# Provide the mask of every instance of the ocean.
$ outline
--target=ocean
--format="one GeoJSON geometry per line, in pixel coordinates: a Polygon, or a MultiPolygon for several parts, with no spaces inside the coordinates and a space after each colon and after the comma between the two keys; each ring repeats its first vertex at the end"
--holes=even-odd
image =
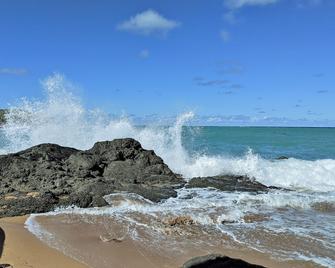
{"type": "Polygon", "coordinates": [[[109,267],[111,261],[106,244],[94,244],[94,247],[84,249],[82,243],[75,243],[77,235],[68,228],[75,223],[81,228],[91,229],[99,236],[112,233],[116,226],[122,226],[126,237],[165,258],[166,263],[176,264],[173,261],[196,252],[220,251],[220,247],[236,249],[246,252],[251,251],[266,255],[275,260],[283,262],[283,267],[290,267],[290,262],[294,261],[294,267],[335,267],[335,128],[240,127],[191,127],[193,113],[189,112],[179,116],[171,126],[160,126],[156,124],[145,126],[137,126],[125,117],[111,119],[101,111],[87,111],[78,99],[68,92],[56,81],[51,88],[46,88],[47,96],[43,101],[25,101],[12,109],[8,117],[8,122],[0,131],[0,154],[15,152],[42,143],[54,143],[80,149],[90,149],[96,141],[130,137],[139,140],[145,149],[153,149],[169,166],[175,172],[182,175],[186,179],[199,176],[211,176],[223,174],[245,175],[266,185],[285,188],[285,190],[272,190],[268,193],[257,194],[233,192],[221,192],[214,189],[178,189],[178,197],[156,204],[134,194],[122,193],[110,195],[106,198],[110,206],[105,208],[80,209],[75,207],[63,208],[41,215],[32,215],[27,222],[27,228],[40,239],[71,256],[88,264],[92,267],[109,267]],[[162,226],[163,219],[184,215],[192,219],[194,226],[182,228],[177,232],[168,233],[162,226]],[[100,258],[91,258],[93,252],[100,254],[100,258]],[[283,156],[288,159],[277,159],[283,156]]]}

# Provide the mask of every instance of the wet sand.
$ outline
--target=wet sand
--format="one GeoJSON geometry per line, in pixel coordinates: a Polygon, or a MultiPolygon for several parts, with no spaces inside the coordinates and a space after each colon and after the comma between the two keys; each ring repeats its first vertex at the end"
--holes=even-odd
{"type": "Polygon", "coordinates": [[[61,267],[82,268],[87,268],[87,266],[76,261],[65,255],[59,251],[49,247],[24,228],[24,224],[27,218],[26,215],[22,217],[4,218],[0,219],[0,228],[3,230],[0,233],[0,253],[2,253],[0,259],[0,264],[9,264],[16,268],[57,268],[61,267]]]}
{"type": "MultiPolygon", "coordinates": [[[[113,226],[114,234],[103,234],[102,230],[94,224],[87,224],[78,219],[65,222],[61,220],[62,216],[43,217],[36,217],[37,222],[45,229],[51,233],[56,234],[56,239],[54,240],[59,242],[57,246],[61,251],[54,249],[55,244],[50,247],[46,244],[42,242],[23,226],[28,217],[17,217],[0,219],[0,226],[3,231],[0,235],[0,253],[2,250],[2,255],[0,259],[0,264],[9,264],[16,268],[24,268],[28,267],[39,268],[46,268],[69,267],[73,268],[96,267],[130,268],[134,267],[139,268],[148,268],[152,267],[173,268],[179,267],[186,261],[193,257],[203,255],[214,253],[222,254],[234,258],[242,259],[248,262],[269,267],[316,267],[311,264],[296,262],[281,262],[274,260],[268,255],[251,250],[240,250],[227,247],[223,244],[219,247],[199,249],[195,249],[192,244],[186,245],[190,250],[183,252],[174,252],[177,254],[171,254],[171,248],[166,252],[158,247],[155,251],[155,241],[151,241],[153,246],[149,246],[138,241],[133,240],[128,237],[124,238],[124,231],[123,227],[117,224],[113,226]],[[73,256],[81,262],[75,260],[68,256],[73,256]],[[89,266],[82,264],[86,262],[89,266]]],[[[172,244],[171,247],[177,246],[172,244]]]]}
{"type": "MultiPolygon", "coordinates": [[[[149,245],[143,241],[131,239],[129,236],[124,236],[125,231],[122,224],[112,224],[109,221],[109,227],[115,232],[107,234],[99,222],[83,222],[81,217],[71,216],[60,215],[56,216],[48,216],[36,217],[35,219],[44,230],[56,235],[57,244],[50,244],[65,251],[71,256],[73,256],[92,267],[97,267],[102,268],[109,267],[118,268],[125,267],[130,268],[134,267],[139,268],[175,268],[180,267],[188,260],[194,257],[215,253],[225,255],[233,258],[242,259],[250,263],[276,268],[277,267],[315,267],[312,263],[296,261],[280,261],[272,259],[271,256],[246,248],[232,248],[226,245],[224,240],[220,246],[208,247],[198,247],[196,239],[180,246],[182,242],[178,241],[175,243],[167,237],[162,241],[150,238],[149,245]],[[75,227],[76,232],[73,231],[75,227]]],[[[143,233],[139,232],[140,237],[146,235],[143,233]]],[[[181,235],[180,240],[185,240],[181,235]]],[[[216,239],[226,239],[224,237],[216,239]]]]}

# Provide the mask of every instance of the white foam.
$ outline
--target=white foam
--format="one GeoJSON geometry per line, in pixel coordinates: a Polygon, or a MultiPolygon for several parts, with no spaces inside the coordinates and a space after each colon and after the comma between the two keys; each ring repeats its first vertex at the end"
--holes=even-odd
{"type": "Polygon", "coordinates": [[[41,226],[36,220],[36,216],[41,215],[43,214],[31,214],[27,219],[25,222],[25,228],[34,235],[41,240],[47,242],[53,241],[54,239],[54,235],[47,231],[43,228],[41,226]]]}
{"type": "Polygon", "coordinates": [[[265,184],[303,190],[322,191],[335,191],[335,160],[324,160],[310,161],[295,159],[276,161],[266,160],[251,152],[247,152],[244,157],[239,158],[205,155],[190,155],[184,148],[182,144],[182,126],[193,117],[193,113],[189,112],[179,116],[173,126],[167,127],[148,126],[144,127],[136,127],[125,117],[111,120],[108,116],[100,111],[92,111],[85,109],[78,98],[71,94],[72,86],[62,75],[56,74],[49,77],[42,83],[45,93],[45,99],[38,101],[23,100],[22,103],[12,108],[7,116],[7,122],[3,129],[7,142],[6,146],[0,150],[0,154],[15,152],[42,143],[53,143],[83,149],[90,149],[96,141],[109,140],[117,138],[131,137],[139,140],[144,148],[154,150],[169,165],[171,169],[187,178],[198,176],[209,176],[228,173],[250,176],[265,184]]]}
{"type": "Polygon", "coordinates": [[[330,159],[311,161],[297,159],[291,158],[287,160],[270,160],[264,159],[249,151],[244,157],[238,158],[216,157],[203,156],[196,159],[192,164],[187,166],[186,174],[193,176],[197,176],[214,175],[222,173],[246,175],[264,184],[299,190],[309,190],[325,192],[331,191],[335,191],[335,160],[330,159]]]}
{"type": "MultiPolygon", "coordinates": [[[[235,241],[260,251],[270,251],[274,255],[290,259],[302,259],[306,258],[325,265],[322,256],[311,256],[310,252],[301,250],[295,254],[291,249],[283,250],[273,250],[265,247],[261,244],[255,244],[255,237],[246,235],[256,228],[261,228],[262,232],[266,230],[274,234],[293,234],[299,239],[305,239],[314,245],[319,244],[327,252],[332,251],[332,241],[334,241],[334,227],[332,223],[332,215],[317,214],[312,208],[314,203],[323,202],[330,202],[335,203],[335,195],[327,193],[306,193],[277,191],[256,195],[249,193],[228,193],[210,189],[184,189],[179,189],[177,198],[172,198],[160,203],[154,203],[136,194],[130,193],[116,193],[105,197],[111,206],[100,208],[82,208],[74,207],[60,208],[52,212],[38,215],[31,215],[26,223],[29,230],[41,239],[51,241],[51,236],[34,219],[38,216],[51,216],[63,214],[80,215],[82,220],[90,222],[96,217],[112,218],[125,225],[139,227],[158,239],[162,238],[160,223],[165,219],[181,216],[190,216],[197,226],[201,226],[201,230],[215,230],[229,236],[235,241]],[[244,215],[268,215],[269,219],[259,223],[244,223],[244,215]],[[319,224],[320,219],[325,219],[321,230],[319,224]],[[286,208],[283,210],[276,210],[279,208],[286,208]]],[[[145,239],[134,229],[130,234],[133,239],[138,240],[145,239]]],[[[328,263],[332,265],[335,261],[329,258],[328,263]]]]}

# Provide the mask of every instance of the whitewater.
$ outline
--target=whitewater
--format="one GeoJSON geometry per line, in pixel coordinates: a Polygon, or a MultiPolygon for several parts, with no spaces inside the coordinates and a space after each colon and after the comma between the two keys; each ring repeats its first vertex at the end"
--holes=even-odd
{"type": "MultiPolygon", "coordinates": [[[[72,93],[73,85],[61,74],[55,74],[42,81],[44,98],[37,100],[23,99],[11,107],[6,117],[7,121],[0,131],[0,154],[13,153],[41,143],[52,143],[80,149],[90,149],[95,142],[128,137],[138,140],[145,149],[153,149],[175,173],[181,174],[186,180],[193,177],[224,174],[245,175],[266,185],[282,187],[289,191],[274,190],[267,193],[255,195],[250,193],[226,193],[211,189],[179,189],[177,198],[171,198],[158,204],[153,203],[137,195],[124,193],[112,195],[106,198],[110,206],[98,209],[62,208],[43,215],[32,215],[27,222],[28,229],[38,237],[56,248],[70,250],[65,244],[56,239],[57,233],[38,223],[38,217],[52,217],[64,223],[72,220],[56,217],[70,215],[75,215],[87,223],[102,224],[97,219],[117,219],[130,229],[132,238],[148,244],[153,240],[163,236],[158,227],[154,230],[151,226],[159,226],[159,219],[170,216],[189,215],[200,227],[198,241],[204,241],[202,232],[206,229],[207,235],[215,237],[218,233],[228,235],[232,240],[232,246],[244,245],[260,252],[265,252],[283,260],[298,260],[311,262],[316,266],[335,267],[335,159],[325,158],[311,160],[293,157],[283,160],[267,158],[254,152],[252,148],[247,149],[242,155],[230,154],[224,151],[217,153],[189,150],[185,146],[185,139],[192,141],[192,137],[185,135],[185,127],[191,124],[195,113],[189,112],[179,115],[171,126],[161,126],[157,124],[138,126],[125,116],[115,119],[99,109],[93,110],[86,109],[79,98],[72,93]],[[261,214],[265,219],[259,222],[248,223],[245,216],[261,214]],[[113,201],[116,197],[123,201],[117,203],[113,201]],[[138,228],[146,234],[143,238],[138,228]]],[[[70,252],[74,257],[78,257],[75,252],[70,252]]],[[[197,135],[196,129],[190,134],[197,135]]],[[[199,242],[199,247],[206,245],[199,242]]],[[[180,250],[185,250],[180,244],[180,250]]]]}
{"type": "Polygon", "coordinates": [[[118,119],[112,119],[105,113],[100,110],[86,110],[79,99],[71,93],[72,85],[61,74],[55,74],[42,82],[45,98],[41,100],[31,100],[23,99],[19,104],[12,106],[8,115],[6,125],[2,128],[4,144],[0,150],[1,154],[16,152],[41,143],[52,143],[82,149],[90,149],[96,141],[112,140],[116,138],[130,137],[139,141],[145,149],[153,149],[169,166],[175,172],[181,174],[186,178],[198,176],[211,176],[221,174],[231,174],[246,175],[255,179],[264,184],[295,189],[325,192],[335,190],[335,159],[322,159],[313,161],[291,158],[286,161],[276,161],[265,159],[249,150],[242,157],[228,156],[223,151],[221,155],[214,155],[199,153],[190,154],[183,146],[183,128],[194,116],[194,112],[187,112],[177,117],[174,125],[167,127],[154,125],[142,127],[136,127],[126,116],[118,119]]]}

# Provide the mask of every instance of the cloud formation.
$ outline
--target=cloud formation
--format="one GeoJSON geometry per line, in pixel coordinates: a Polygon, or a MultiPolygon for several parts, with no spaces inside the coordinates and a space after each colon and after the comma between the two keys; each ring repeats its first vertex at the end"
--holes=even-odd
{"type": "Polygon", "coordinates": [[[323,94],[328,93],[328,90],[318,90],[317,93],[319,94],[323,94]]]}
{"type": "Polygon", "coordinates": [[[220,36],[223,41],[226,42],[230,41],[231,37],[229,32],[225,30],[221,30],[220,32],[220,36]]]}
{"type": "Polygon", "coordinates": [[[150,9],[138,14],[137,14],[129,19],[117,25],[117,29],[122,31],[126,31],[138,34],[146,35],[155,34],[165,34],[179,26],[180,26],[180,23],[176,21],[167,19],[154,10],[150,9]]]}
{"type": "Polygon", "coordinates": [[[221,79],[207,80],[203,78],[199,77],[195,77],[194,80],[198,86],[205,86],[203,87],[210,86],[225,86],[229,84],[230,82],[229,80],[221,79]]]}
{"type": "Polygon", "coordinates": [[[148,58],[150,54],[149,50],[145,49],[141,50],[139,53],[139,57],[143,59],[144,59],[148,58]]]}
{"type": "Polygon", "coordinates": [[[232,24],[236,24],[237,20],[235,13],[233,10],[229,10],[231,11],[227,12],[223,15],[223,19],[229,23],[232,24]]]}
{"type": "MultiPolygon", "coordinates": [[[[249,6],[264,6],[272,4],[274,4],[280,1],[281,0],[224,0],[224,6],[230,11],[228,11],[223,15],[223,19],[229,23],[231,24],[235,24],[238,20],[236,17],[236,13],[238,9],[249,6]]],[[[316,1],[318,0],[313,0],[316,1]]]]}
{"type": "Polygon", "coordinates": [[[271,4],[273,4],[279,1],[280,0],[225,0],[224,3],[227,8],[232,9],[236,9],[241,8],[245,6],[263,6],[271,4]]]}
{"type": "Polygon", "coordinates": [[[241,74],[244,72],[244,68],[243,67],[239,62],[235,61],[224,60],[217,63],[219,71],[219,73],[226,75],[227,74],[231,75],[232,74],[241,74]]]}
{"type": "Polygon", "coordinates": [[[297,5],[299,8],[314,7],[318,6],[322,4],[323,4],[324,1],[322,0],[299,0],[297,1],[297,5]]]}
{"type": "Polygon", "coordinates": [[[22,68],[0,68],[0,74],[15,75],[23,75],[27,74],[28,71],[26,69],[22,68]]]}
{"type": "Polygon", "coordinates": [[[237,90],[244,88],[243,87],[243,85],[239,84],[232,84],[231,87],[232,89],[237,90]]]}

